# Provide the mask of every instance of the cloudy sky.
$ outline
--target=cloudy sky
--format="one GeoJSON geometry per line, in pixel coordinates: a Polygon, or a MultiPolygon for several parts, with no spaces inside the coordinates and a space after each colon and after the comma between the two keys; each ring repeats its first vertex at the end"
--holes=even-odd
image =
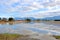
{"type": "Polygon", "coordinates": [[[60,14],[60,0],[0,0],[0,17],[32,17],[41,18],[48,17],[59,16],[60,14]]]}

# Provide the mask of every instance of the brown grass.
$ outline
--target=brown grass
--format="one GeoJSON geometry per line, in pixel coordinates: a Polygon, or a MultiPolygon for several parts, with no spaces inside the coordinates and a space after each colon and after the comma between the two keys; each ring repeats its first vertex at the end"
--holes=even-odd
{"type": "Polygon", "coordinates": [[[0,40],[15,40],[19,37],[22,37],[24,35],[14,34],[10,34],[6,33],[4,34],[0,34],[0,40]]]}
{"type": "Polygon", "coordinates": [[[52,36],[55,37],[56,39],[60,39],[60,36],[52,36]]]}

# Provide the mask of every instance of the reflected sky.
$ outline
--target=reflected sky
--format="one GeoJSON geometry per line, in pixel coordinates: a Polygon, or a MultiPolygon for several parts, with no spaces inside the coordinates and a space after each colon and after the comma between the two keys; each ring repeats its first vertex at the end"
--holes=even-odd
{"type": "Polygon", "coordinates": [[[49,34],[50,33],[56,35],[60,35],[60,30],[59,32],[60,28],[59,26],[52,25],[54,24],[49,24],[47,25],[46,23],[42,22],[39,23],[24,23],[12,24],[13,25],[7,24],[0,24],[0,33],[16,33],[20,34],[21,32],[21,34],[26,33],[24,34],[29,34],[33,32],[33,33],[36,32],[36,33],[49,34]]]}

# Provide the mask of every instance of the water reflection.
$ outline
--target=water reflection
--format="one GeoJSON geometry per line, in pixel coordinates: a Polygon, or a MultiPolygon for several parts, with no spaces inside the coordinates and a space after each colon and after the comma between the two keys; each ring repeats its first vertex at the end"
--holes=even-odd
{"type": "Polygon", "coordinates": [[[41,33],[46,34],[50,33],[55,35],[58,34],[60,35],[60,31],[58,30],[60,30],[60,26],[59,25],[48,22],[48,25],[47,22],[27,22],[29,23],[25,22],[22,23],[18,22],[8,22],[6,23],[0,23],[0,33],[12,33],[25,34],[29,34],[37,32],[35,33],[41,33]],[[55,26],[56,25],[58,26],[55,26]],[[2,30],[2,31],[1,32],[1,30],[2,30]]]}
{"type": "Polygon", "coordinates": [[[12,25],[14,24],[14,22],[10,22],[7,24],[12,25]]]}

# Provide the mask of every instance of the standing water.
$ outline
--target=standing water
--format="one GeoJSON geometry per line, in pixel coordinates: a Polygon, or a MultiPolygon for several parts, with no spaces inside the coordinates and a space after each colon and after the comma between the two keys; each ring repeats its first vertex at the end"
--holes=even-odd
{"type": "Polygon", "coordinates": [[[53,22],[31,22],[29,23],[12,23],[0,24],[0,33],[11,33],[24,34],[29,35],[34,33],[43,34],[47,34],[56,35],[60,35],[60,30],[59,32],[60,28],[60,25],[56,23],[56,24],[53,22]]]}

